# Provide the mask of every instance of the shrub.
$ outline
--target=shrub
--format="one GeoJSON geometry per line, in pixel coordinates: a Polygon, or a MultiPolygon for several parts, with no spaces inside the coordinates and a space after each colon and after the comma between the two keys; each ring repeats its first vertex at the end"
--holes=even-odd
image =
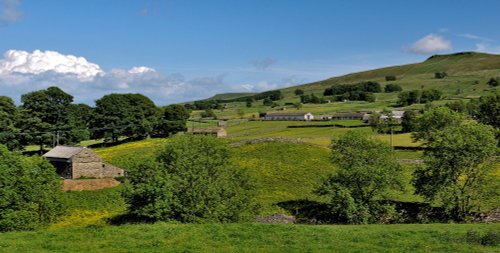
{"type": "Polygon", "coordinates": [[[466,235],[466,239],[467,243],[474,244],[479,244],[487,246],[495,246],[499,244],[500,244],[500,232],[498,231],[491,230],[486,232],[487,233],[481,234],[480,232],[473,230],[469,230],[466,235]]]}
{"type": "Polygon", "coordinates": [[[489,86],[494,87],[498,86],[499,85],[499,81],[495,78],[492,78],[487,82],[489,86]]]}
{"type": "Polygon", "coordinates": [[[299,96],[304,94],[304,91],[301,89],[296,89],[294,92],[294,94],[299,96]]]}
{"type": "Polygon", "coordinates": [[[448,76],[446,72],[436,72],[435,74],[435,78],[438,79],[442,79],[446,77],[447,76],[448,76]]]}
{"type": "Polygon", "coordinates": [[[230,159],[232,150],[225,141],[210,136],[190,135],[174,136],[157,157],[156,161],[143,162],[135,166],[128,172],[130,184],[124,194],[131,214],[156,221],[162,221],[175,220],[183,222],[204,222],[208,221],[223,222],[231,222],[244,220],[254,211],[252,202],[253,196],[253,186],[249,183],[249,179],[246,174],[235,166],[230,159]]]}
{"type": "Polygon", "coordinates": [[[61,196],[62,192],[61,181],[57,175],[53,166],[46,159],[39,157],[24,157],[18,154],[9,152],[5,146],[0,145],[0,231],[31,230],[45,226],[56,219],[62,212],[61,196]]]}
{"type": "Polygon", "coordinates": [[[392,76],[385,76],[385,80],[388,81],[395,81],[396,80],[396,76],[390,75],[392,76]]]}
{"type": "Polygon", "coordinates": [[[386,93],[397,92],[402,91],[402,87],[400,85],[394,84],[387,84],[384,88],[384,92],[386,93]]]}

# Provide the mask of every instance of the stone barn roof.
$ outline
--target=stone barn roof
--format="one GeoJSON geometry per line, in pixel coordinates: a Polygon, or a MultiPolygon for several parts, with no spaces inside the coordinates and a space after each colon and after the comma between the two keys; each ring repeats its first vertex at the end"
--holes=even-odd
{"type": "Polygon", "coordinates": [[[85,147],[77,147],[61,146],[57,146],[51,150],[43,155],[45,157],[56,158],[69,159],[75,155],[81,152],[84,148],[85,147]]]}

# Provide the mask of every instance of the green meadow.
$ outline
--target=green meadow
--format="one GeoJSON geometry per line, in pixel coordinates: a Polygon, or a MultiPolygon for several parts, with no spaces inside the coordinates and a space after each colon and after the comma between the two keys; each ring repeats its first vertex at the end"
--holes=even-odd
{"type": "Polygon", "coordinates": [[[84,228],[65,228],[31,232],[17,232],[0,234],[0,252],[274,252],[454,252],[499,252],[500,246],[481,245],[472,235],[493,235],[500,230],[500,224],[410,224],[388,225],[292,225],[246,224],[179,224],[157,223],[151,224],[112,226],[92,226],[84,228]]]}

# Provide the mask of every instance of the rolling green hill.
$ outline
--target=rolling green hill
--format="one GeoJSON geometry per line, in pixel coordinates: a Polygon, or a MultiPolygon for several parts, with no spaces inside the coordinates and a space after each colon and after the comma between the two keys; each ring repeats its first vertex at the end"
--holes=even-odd
{"type": "Polygon", "coordinates": [[[217,94],[207,99],[210,100],[214,100],[219,99],[224,100],[233,99],[250,96],[257,94],[257,93],[244,92],[242,93],[227,93],[217,94]]]}
{"type": "MultiPolygon", "coordinates": [[[[273,108],[262,105],[262,100],[255,101],[251,108],[247,108],[244,102],[228,102],[224,110],[215,112],[218,116],[231,117],[237,117],[237,111],[242,109],[245,113],[244,117],[250,117],[261,112],[273,111],[282,106],[292,107],[288,104],[300,102],[300,97],[293,93],[298,88],[304,90],[306,94],[313,94],[323,98],[323,90],[336,84],[352,84],[367,81],[376,81],[383,87],[390,83],[400,85],[404,91],[419,89],[437,89],[443,93],[443,99],[432,103],[440,104],[455,100],[476,98],[490,93],[499,87],[491,88],[487,83],[491,77],[500,77],[500,55],[471,52],[463,52],[446,55],[435,55],[420,63],[395,66],[349,74],[320,81],[281,89],[284,99],[275,102],[280,106],[273,108]],[[438,72],[445,72],[449,75],[442,79],[436,79],[434,74],[438,72]],[[386,81],[385,76],[396,76],[396,81],[386,81]]],[[[370,103],[363,101],[335,102],[324,104],[306,104],[298,111],[322,114],[337,112],[347,112],[365,110],[378,110],[397,106],[398,92],[393,93],[375,93],[376,102],[370,103]]],[[[218,99],[236,98],[229,93],[216,95],[218,99]]],[[[421,108],[424,104],[415,104],[409,108],[421,108]]],[[[198,115],[197,111],[193,115],[198,115]]]]}

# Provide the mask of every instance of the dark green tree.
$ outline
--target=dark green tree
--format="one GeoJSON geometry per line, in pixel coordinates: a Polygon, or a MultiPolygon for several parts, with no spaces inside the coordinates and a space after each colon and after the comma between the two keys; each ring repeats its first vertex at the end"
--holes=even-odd
{"type": "Polygon", "coordinates": [[[248,108],[252,107],[253,99],[251,98],[247,98],[246,101],[246,107],[248,108]]]}
{"type": "Polygon", "coordinates": [[[20,130],[18,127],[19,115],[18,109],[11,98],[4,96],[0,96],[0,143],[4,144],[11,150],[19,150],[23,148],[21,141],[20,130]]]}
{"type": "Polygon", "coordinates": [[[274,103],[273,102],[270,98],[264,98],[263,101],[263,105],[266,106],[270,106],[274,103]]]}
{"type": "Polygon", "coordinates": [[[110,94],[104,96],[96,101],[96,105],[94,115],[93,128],[99,129],[99,131],[94,131],[94,138],[104,138],[108,141],[116,142],[120,136],[132,138],[143,138],[149,136],[152,132],[158,118],[159,111],[152,100],[141,94],[110,94]]]}
{"type": "Polygon", "coordinates": [[[498,86],[499,84],[499,80],[498,82],[497,78],[492,78],[487,82],[489,86],[494,87],[498,86]]]}
{"type": "Polygon", "coordinates": [[[435,134],[445,129],[446,127],[458,125],[466,119],[466,115],[453,111],[447,107],[442,106],[440,107],[433,108],[425,112],[419,117],[417,119],[412,136],[415,141],[422,141],[426,142],[435,134]]]}
{"type": "Polygon", "coordinates": [[[129,210],[134,215],[148,219],[164,221],[173,220],[184,222],[232,222],[245,220],[253,214],[254,209],[253,200],[253,188],[249,182],[248,176],[233,163],[231,159],[232,150],[225,141],[211,136],[191,135],[184,135],[180,136],[174,136],[157,157],[157,162],[142,162],[128,172],[129,186],[125,193],[126,199],[130,205],[129,210]]]}
{"type": "Polygon", "coordinates": [[[384,142],[370,138],[359,132],[350,131],[343,136],[332,141],[332,161],[338,168],[337,173],[328,177],[323,183],[321,187],[316,191],[319,195],[328,197],[330,205],[332,209],[332,214],[339,222],[352,223],[358,223],[379,222],[382,215],[387,216],[394,207],[380,204],[375,200],[383,198],[383,194],[389,190],[402,190],[402,169],[398,162],[394,159],[394,152],[391,146],[384,142]]]}
{"type": "Polygon", "coordinates": [[[384,88],[384,91],[385,93],[398,92],[402,91],[402,87],[400,85],[389,83],[391,84],[387,84],[384,88]]]}
{"type": "Polygon", "coordinates": [[[187,129],[186,123],[190,116],[190,114],[186,108],[182,105],[170,105],[161,109],[161,114],[156,124],[155,130],[157,135],[162,136],[168,136],[180,132],[185,132],[187,129]]]}
{"type": "Polygon", "coordinates": [[[441,204],[455,221],[464,221],[470,218],[472,211],[480,211],[474,209],[484,202],[484,189],[491,188],[488,184],[488,174],[492,169],[493,157],[497,151],[497,144],[492,127],[472,121],[463,121],[459,124],[447,126],[443,130],[435,132],[427,138],[427,149],[424,155],[425,165],[418,168],[414,173],[413,184],[417,193],[430,201],[441,204]]]}
{"type": "Polygon", "coordinates": [[[295,95],[299,96],[304,94],[304,91],[301,89],[296,89],[294,92],[295,95]]]}
{"type": "Polygon", "coordinates": [[[417,114],[416,112],[411,110],[408,110],[404,112],[401,122],[402,130],[403,132],[408,133],[413,132],[415,129],[416,120],[417,114]]]}
{"type": "Polygon", "coordinates": [[[0,144],[0,231],[31,230],[43,227],[54,221],[62,212],[61,196],[62,192],[62,188],[61,181],[55,171],[54,167],[44,158],[35,156],[31,157],[26,157],[19,154],[9,152],[5,146],[0,144]]]}
{"type": "Polygon", "coordinates": [[[69,108],[74,98],[57,87],[50,87],[45,90],[41,90],[28,93],[21,96],[22,105],[20,126],[22,126],[22,132],[28,133],[25,139],[28,143],[40,145],[40,150],[41,152],[44,144],[57,144],[56,139],[60,134],[69,132],[71,128],[69,121],[69,108]]]}

